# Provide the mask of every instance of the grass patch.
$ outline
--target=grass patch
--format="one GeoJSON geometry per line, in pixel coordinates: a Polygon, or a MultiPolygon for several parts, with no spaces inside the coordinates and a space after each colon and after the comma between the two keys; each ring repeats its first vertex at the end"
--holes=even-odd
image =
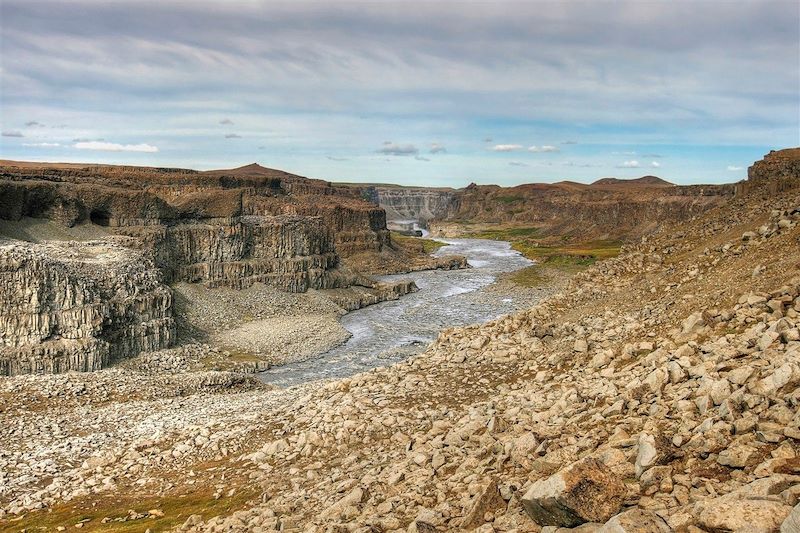
{"type": "Polygon", "coordinates": [[[447,245],[446,243],[431,239],[403,235],[396,232],[391,232],[391,236],[392,240],[405,247],[415,249],[424,253],[430,254],[436,251],[440,248],[447,245]]]}
{"type": "MultiPolygon", "coordinates": [[[[529,226],[496,226],[498,227],[482,228],[467,232],[466,237],[508,241],[512,243],[512,248],[518,251],[528,258],[542,265],[556,268],[569,272],[575,272],[592,265],[599,260],[610,258],[619,254],[621,242],[614,240],[594,240],[582,242],[569,242],[569,235],[542,237],[540,228],[529,226]]],[[[534,274],[535,269],[528,273],[526,268],[511,279],[525,286],[534,286],[529,283],[541,283],[541,279],[534,279],[541,274],[534,274]]]]}
{"type": "Polygon", "coordinates": [[[525,287],[537,287],[543,285],[547,278],[542,275],[540,265],[533,265],[515,272],[507,279],[509,279],[516,284],[525,287]]]}
{"type": "Polygon", "coordinates": [[[159,497],[146,496],[138,497],[133,496],[115,497],[109,494],[74,501],[24,515],[20,518],[0,519],[0,531],[25,531],[31,533],[41,531],[56,531],[59,526],[66,527],[68,531],[86,531],[112,533],[140,533],[148,529],[153,533],[168,531],[183,524],[192,514],[199,514],[206,520],[219,515],[228,515],[247,506],[248,502],[258,497],[258,493],[251,489],[240,490],[229,497],[223,496],[215,500],[212,491],[200,489],[188,494],[159,497]],[[114,520],[131,516],[130,510],[142,515],[151,510],[158,510],[164,516],[151,516],[123,521],[114,520]],[[83,526],[76,530],[75,525],[82,522],[83,526]]]}
{"type": "Polygon", "coordinates": [[[619,254],[621,243],[617,241],[591,241],[584,243],[567,243],[560,245],[543,245],[525,240],[512,241],[512,248],[518,251],[528,258],[553,267],[586,267],[593,265],[596,261],[614,257],[619,254]]]}

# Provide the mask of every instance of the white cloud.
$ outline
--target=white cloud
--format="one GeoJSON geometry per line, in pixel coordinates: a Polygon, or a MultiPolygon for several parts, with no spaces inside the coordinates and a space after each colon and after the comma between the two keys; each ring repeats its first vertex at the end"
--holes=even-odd
{"type": "Polygon", "coordinates": [[[436,142],[432,143],[431,142],[430,152],[431,154],[442,153],[446,153],[447,151],[444,145],[440,143],[436,142]]]}
{"type": "Polygon", "coordinates": [[[739,171],[743,170],[743,167],[731,165],[727,166],[727,168],[728,171],[739,171]]]}
{"type": "Polygon", "coordinates": [[[60,143],[59,143],[38,142],[40,143],[23,143],[23,146],[30,147],[56,147],[60,146],[60,143]]]}
{"type": "Polygon", "coordinates": [[[523,146],[518,144],[500,144],[492,146],[491,150],[498,152],[508,152],[515,151],[523,149],[523,146]]]}
{"type": "Polygon", "coordinates": [[[386,155],[402,156],[417,155],[419,151],[413,144],[398,144],[390,141],[386,141],[381,149],[376,152],[386,155]]]}
{"type": "Polygon", "coordinates": [[[660,168],[661,166],[661,164],[660,163],[656,161],[652,161],[650,165],[653,168],[660,168]]]}
{"type": "Polygon", "coordinates": [[[15,137],[20,138],[25,136],[20,132],[18,131],[9,131],[5,130],[7,131],[2,131],[2,136],[5,137],[15,137]]]}
{"type": "Polygon", "coordinates": [[[640,166],[639,162],[635,160],[628,160],[630,161],[625,161],[620,165],[617,166],[620,168],[639,168],[640,166]]]}
{"type": "Polygon", "coordinates": [[[556,146],[548,145],[544,145],[540,146],[530,146],[527,151],[538,153],[559,152],[560,150],[556,146]]]}
{"type": "Polygon", "coordinates": [[[86,142],[75,142],[74,147],[78,149],[99,151],[122,152],[135,152],[154,153],[160,151],[157,147],[146,143],[138,144],[125,144],[125,145],[116,143],[95,141],[90,141],[86,142]]]}

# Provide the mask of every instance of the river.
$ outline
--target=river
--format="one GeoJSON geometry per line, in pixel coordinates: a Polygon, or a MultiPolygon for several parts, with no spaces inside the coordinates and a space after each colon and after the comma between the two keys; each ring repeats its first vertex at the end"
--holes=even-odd
{"type": "Polygon", "coordinates": [[[388,365],[420,352],[445,328],[484,322],[531,305],[530,298],[523,298],[512,288],[504,293],[487,293],[485,289],[494,282],[499,274],[514,271],[533,264],[513,249],[508,242],[474,239],[451,239],[434,255],[465,255],[473,268],[449,271],[425,271],[379,277],[383,280],[413,279],[419,288],[418,292],[351,312],[341,318],[342,325],[353,335],[346,343],[313,359],[274,367],[257,375],[265,382],[280,386],[289,386],[318,379],[341,378],[376,367],[388,365]]]}

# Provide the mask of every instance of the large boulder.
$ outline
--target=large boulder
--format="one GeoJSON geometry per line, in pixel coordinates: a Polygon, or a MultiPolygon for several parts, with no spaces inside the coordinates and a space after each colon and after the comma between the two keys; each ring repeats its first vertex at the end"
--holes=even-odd
{"type": "Polygon", "coordinates": [[[723,497],[699,502],[695,507],[694,512],[699,526],[709,531],[747,531],[751,533],[772,533],[778,529],[793,509],[781,501],[765,499],[742,499],[723,497]]]}
{"type": "Polygon", "coordinates": [[[800,504],[797,504],[783,522],[781,526],[780,533],[795,533],[800,532],[800,504]]]}
{"type": "Polygon", "coordinates": [[[522,498],[522,503],[529,516],[539,525],[575,527],[586,522],[605,522],[620,511],[626,494],[625,486],[609,468],[593,458],[585,458],[570,465],[546,479],[538,481],[531,486],[522,498]]]}
{"type": "Polygon", "coordinates": [[[600,528],[596,533],[670,533],[671,529],[661,517],[651,511],[634,508],[619,514],[613,517],[600,528]]]}

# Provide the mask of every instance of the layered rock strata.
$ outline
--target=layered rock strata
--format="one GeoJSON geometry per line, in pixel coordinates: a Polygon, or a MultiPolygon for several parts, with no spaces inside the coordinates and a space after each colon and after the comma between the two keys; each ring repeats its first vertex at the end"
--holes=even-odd
{"type": "Polygon", "coordinates": [[[6,241],[0,244],[0,376],[30,373],[55,373],[71,370],[86,371],[97,370],[122,357],[167,347],[174,340],[175,326],[172,316],[172,294],[169,288],[161,284],[159,272],[144,255],[112,241],[71,242],[39,244],[6,241]]]}

